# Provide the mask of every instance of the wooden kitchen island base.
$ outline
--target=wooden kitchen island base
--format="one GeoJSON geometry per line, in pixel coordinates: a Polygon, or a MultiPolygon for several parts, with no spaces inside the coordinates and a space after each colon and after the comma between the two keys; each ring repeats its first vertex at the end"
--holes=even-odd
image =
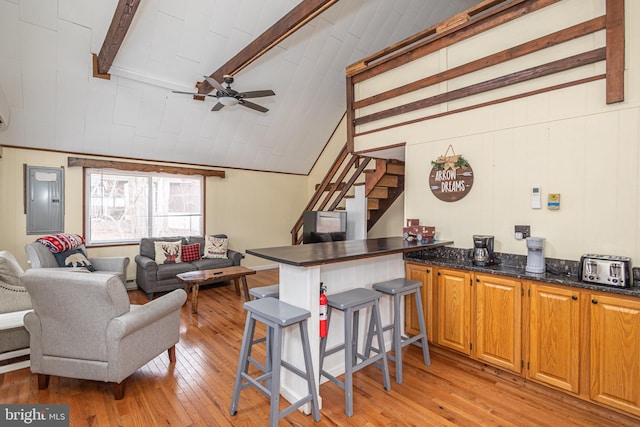
{"type": "Polygon", "coordinates": [[[198,295],[200,285],[233,279],[235,287],[236,295],[240,296],[240,287],[239,280],[242,280],[243,291],[246,301],[249,301],[248,287],[246,277],[248,275],[256,274],[256,271],[242,266],[233,266],[231,267],[198,271],[194,271],[178,274],[176,277],[185,284],[185,290],[190,297],[192,308],[192,313],[197,313],[198,295]]]}

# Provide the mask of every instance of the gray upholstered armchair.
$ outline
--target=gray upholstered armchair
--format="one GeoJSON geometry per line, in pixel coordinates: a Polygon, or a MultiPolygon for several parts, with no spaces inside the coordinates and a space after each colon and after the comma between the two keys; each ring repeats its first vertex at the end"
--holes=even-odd
{"type": "Polygon", "coordinates": [[[31,371],[38,374],[39,389],[47,388],[50,375],[108,382],[113,383],[116,400],[124,397],[124,380],[137,370],[167,349],[171,363],[175,361],[175,345],[179,340],[180,310],[186,299],[186,293],[181,288],[142,305],[131,305],[125,288],[117,275],[98,273],[75,272],[64,269],[30,269],[22,275],[22,281],[31,296],[33,311],[24,316],[25,326],[30,333],[31,357],[31,371]]]}
{"type": "MultiPolygon", "coordinates": [[[[84,245],[77,246],[88,259],[97,272],[107,272],[119,275],[124,284],[126,281],[126,271],[130,261],[129,257],[104,257],[88,258],[86,249],[84,245]]],[[[32,268],[57,268],[59,265],[52,252],[44,245],[36,241],[25,245],[25,251],[28,256],[29,263],[32,268]]]]}

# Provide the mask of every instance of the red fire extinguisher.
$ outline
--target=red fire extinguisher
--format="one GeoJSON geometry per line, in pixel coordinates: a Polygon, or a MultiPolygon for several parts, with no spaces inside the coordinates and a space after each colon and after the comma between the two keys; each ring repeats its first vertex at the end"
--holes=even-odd
{"type": "Polygon", "coordinates": [[[327,336],[327,322],[328,324],[327,317],[327,298],[325,294],[327,288],[321,282],[320,287],[320,302],[319,317],[320,321],[319,326],[319,335],[322,339],[327,336]]]}

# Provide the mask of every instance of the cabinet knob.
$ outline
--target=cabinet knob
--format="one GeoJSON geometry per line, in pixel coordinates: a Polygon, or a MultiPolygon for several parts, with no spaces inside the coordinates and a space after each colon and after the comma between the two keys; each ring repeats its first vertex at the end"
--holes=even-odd
{"type": "Polygon", "coordinates": [[[575,301],[578,300],[578,297],[575,295],[574,295],[570,298],[573,298],[571,299],[575,301]]]}
{"type": "Polygon", "coordinates": [[[592,299],[592,303],[594,304],[598,304],[598,300],[596,299],[592,299]]]}
{"type": "Polygon", "coordinates": [[[426,273],[430,273],[430,269],[426,269],[426,273]]]}
{"type": "Polygon", "coordinates": [[[438,272],[437,275],[440,276],[441,276],[441,272],[438,272]]]}
{"type": "Polygon", "coordinates": [[[478,282],[479,284],[480,280],[479,278],[478,278],[476,278],[476,282],[478,282]]]}

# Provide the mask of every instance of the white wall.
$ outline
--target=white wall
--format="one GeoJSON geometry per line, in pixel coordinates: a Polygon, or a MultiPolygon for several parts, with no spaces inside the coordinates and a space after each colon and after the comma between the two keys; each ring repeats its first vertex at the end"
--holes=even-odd
{"type": "MultiPolygon", "coordinates": [[[[206,233],[225,233],[230,237],[229,248],[243,252],[249,248],[286,245],[291,244],[289,231],[307,200],[306,190],[307,178],[302,176],[228,169],[225,178],[206,178],[206,233]]],[[[0,192],[2,199],[0,206],[0,249],[11,251],[24,268],[28,267],[24,246],[39,237],[26,234],[26,217],[23,206],[23,165],[59,167],[66,166],[68,155],[62,153],[3,147],[0,162],[0,192]]],[[[83,206],[82,167],[65,167],[65,232],[83,234],[83,206]]],[[[138,251],[138,245],[89,248],[89,256],[129,256],[131,260],[127,275],[129,279],[135,278],[135,267],[134,258],[138,251]]],[[[247,255],[242,264],[249,267],[271,264],[265,260],[247,255]]]]}
{"type": "MultiPolygon", "coordinates": [[[[640,217],[638,207],[640,200],[640,53],[640,29],[631,23],[640,22],[640,3],[627,0],[626,5],[626,31],[625,102],[606,106],[604,80],[444,117],[356,138],[356,149],[360,150],[402,141],[407,141],[405,215],[437,227],[439,239],[453,239],[457,247],[470,248],[472,234],[492,234],[496,236],[496,251],[526,254],[525,242],[514,240],[514,224],[531,224],[532,235],[546,238],[545,254],[549,257],[575,259],[588,252],[630,256],[640,263],[640,217]],[[444,154],[450,144],[469,161],[474,173],[474,187],[466,197],[456,202],[442,202],[430,193],[428,182],[431,161],[444,154]],[[541,185],[543,209],[531,209],[531,189],[532,185],[541,185]],[[561,206],[559,211],[547,210],[546,204],[548,193],[561,193],[561,206]]],[[[568,0],[430,56],[431,68],[444,69],[523,41],[537,34],[539,27],[546,31],[566,27],[568,22],[604,13],[604,0],[568,0]]],[[[601,32],[543,53],[544,62],[572,54],[578,49],[591,49],[603,45],[605,35],[601,32]]],[[[422,116],[513,93],[514,88],[506,88],[479,97],[414,113],[422,116]]],[[[531,84],[526,87],[602,73],[605,64],[599,63],[531,84]]],[[[490,70],[438,88],[443,92],[490,78],[494,71],[490,70]]],[[[411,81],[423,76],[405,66],[403,77],[411,81]]],[[[527,67],[532,59],[525,57],[517,67],[527,67]]],[[[506,71],[502,66],[498,75],[506,71]]]]}

